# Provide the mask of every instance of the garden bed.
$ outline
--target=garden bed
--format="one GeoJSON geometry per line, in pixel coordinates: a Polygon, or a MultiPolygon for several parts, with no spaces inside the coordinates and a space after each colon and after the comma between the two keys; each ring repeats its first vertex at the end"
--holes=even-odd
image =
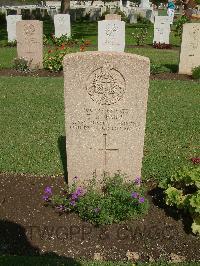
{"type": "MultiPolygon", "coordinates": [[[[51,72],[47,70],[38,70],[27,72],[20,72],[13,69],[0,69],[0,76],[6,76],[11,77],[20,76],[27,77],[25,76],[40,77],[63,77],[63,71],[57,72],[51,72]]],[[[176,80],[199,81],[197,80],[193,80],[191,76],[182,74],[174,73],[169,73],[165,72],[167,73],[151,74],[150,79],[153,80],[176,80]]]]}
{"type": "Polygon", "coordinates": [[[0,176],[0,231],[1,237],[0,254],[23,255],[53,254],[75,258],[80,258],[92,260],[99,255],[102,260],[125,261],[132,256],[139,256],[139,261],[156,261],[160,259],[168,261],[176,261],[178,256],[178,260],[187,261],[200,261],[200,238],[191,234],[190,222],[186,216],[184,217],[173,209],[164,205],[162,191],[156,187],[156,183],[152,182],[147,184],[148,190],[147,196],[150,202],[150,208],[148,214],[141,219],[129,221],[123,224],[115,224],[108,226],[96,227],[86,222],[81,221],[77,215],[72,213],[59,215],[53,208],[44,206],[42,199],[44,188],[49,185],[53,187],[53,191],[57,192],[65,186],[64,177],[50,177],[44,176],[40,177],[28,175],[16,175],[2,173],[0,176]]]}

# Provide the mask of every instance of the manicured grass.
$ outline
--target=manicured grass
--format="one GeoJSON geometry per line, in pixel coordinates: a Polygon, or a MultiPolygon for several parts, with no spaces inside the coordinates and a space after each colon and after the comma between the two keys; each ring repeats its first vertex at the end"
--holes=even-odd
{"type": "MultiPolygon", "coordinates": [[[[63,175],[62,157],[64,158],[65,145],[63,140],[64,132],[63,78],[38,78],[28,77],[24,78],[18,77],[9,78],[5,77],[1,77],[0,88],[0,148],[1,152],[0,157],[0,172],[29,173],[40,175],[63,175]]],[[[194,82],[174,81],[152,81],[150,86],[148,108],[146,132],[145,145],[145,156],[143,162],[143,177],[147,179],[154,177],[157,179],[165,178],[165,176],[172,173],[177,166],[183,166],[187,164],[190,157],[199,155],[199,124],[200,98],[199,83],[194,82]]]]}

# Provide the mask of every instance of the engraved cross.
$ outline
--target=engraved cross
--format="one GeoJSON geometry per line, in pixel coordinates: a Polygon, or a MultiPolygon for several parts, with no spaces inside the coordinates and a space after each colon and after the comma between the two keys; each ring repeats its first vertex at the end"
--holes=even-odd
{"type": "Polygon", "coordinates": [[[104,159],[105,169],[107,165],[107,152],[112,151],[119,151],[119,149],[107,148],[107,134],[103,134],[104,138],[104,148],[103,149],[99,149],[99,150],[104,151],[104,159]]]}

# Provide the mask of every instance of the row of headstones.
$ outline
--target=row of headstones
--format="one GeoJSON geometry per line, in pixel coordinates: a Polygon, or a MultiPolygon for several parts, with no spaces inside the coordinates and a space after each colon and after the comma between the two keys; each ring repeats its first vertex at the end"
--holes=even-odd
{"type": "MultiPolygon", "coordinates": [[[[17,38],[17,47],[18,57],[28,58],[26,59],[31,62],[31,68],[42,68],[43,56],[43,23],[39,21],[34,20],[32,21],[21,21],[17,22],[16,32],[17,38]]],[[[125,22],[121,21],[119,15],[107,15],[106,20],[98,22],[98,51],[108,51],[123,52],[125,48],[125,22]]],[[[191,23],[187,24],[184,24],[183,31],[180,60],[179,69],[179,73],[186,74],[191,74],[192,68],[200,65],[200,24],[196,23],[191,23]]]]}
{"type": "MultiPolygon", "coordinates": [[[[168,17],[163,17],[159,16],[161,17],[156,17],[155,30],[154,38],[154,42],[158,42],[163,43],[161,42],[169,43],[169,39],[170,27],[168,22],[170,22],[168,17]]],[[[66,14],[58,14],[54,16],[55,36],[56,37],[61,37],[62,35],[66,35],[71,36],[71,32],[70,15],[66,14]]],[[[16,40],[16,24],[17,22],[22,20],[22,16],[20,15],[8,15],[6,18],[7,22],[8,42],[12,42],[16,40]]],[[[114,14],[110,15],[110,17],[111,21],[112,20],[116,18],[117,20],[121,20],[121,16],[118,16],[114,14]]],[[[121,28],[125,33],[125,24],[126,23],[120,22],[121,23],[119,28],[121,28]]],[[[109,21],[109,15],[106,15],[105,19],[109,21]]],[[[132,20],[135,18],[131,18],[132,20]]],[[[136,20],[137,22],[137,17],[136,20]]]]}

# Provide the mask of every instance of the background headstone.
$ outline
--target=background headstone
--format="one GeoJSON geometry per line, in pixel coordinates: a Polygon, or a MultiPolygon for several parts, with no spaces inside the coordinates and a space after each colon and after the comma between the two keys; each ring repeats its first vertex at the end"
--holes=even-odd
{"type": "Polygon", "coordinates": [[[192,72],[192,68],[197,67],[195,66],[200,66],[200,24],[198,23],[187,23],[183,25],[183,31],[181,49],[180,58],[179,69],[179,73],[182,74],[189,74],[189,76],[192,72]]]}
{"type": "Polygon", "coordinates": [[[158,43],[162,43],[169,44],[170,26],[171,19],[167,16],[155,16],[154,31],[154,37],[153,42],[158,43]]]}
{"type": "Polygon", "coordinates": [[[35,68],[42,68],[43,66],[43,22],[35,20],[28,20],[26,21],[21,21],[17,22],[16,30],[17,38],[17,53],[19,58],[23,58],[27,59],[30,63],[30,68],[34,69],[35,68]]]}
{"type": "Polygon", "coordinates": [[[114,21],[108,20],[104,20],[106,21],[99,21],[98,24],[98,51],[112,51],[123,52],[125,48],[125,22],[121,21],[113,20],[114,21]]]}
{"type": "Polygon", "coordinates": [[[117,20],[121,21],[121,15],[115,14],[106,14],[105,16],[105,20],[117,20]]]}
{"type": "Polygon", "coordinates": [[[8,15],[7,17],[6,15],[7,25],[8,41],[8,42],[12,42],[16,40],[16,24],[17,22],[22,20],[22,16],[20,15],[8,15]]]}
{"type": "Polygon", "coordinates": [[[62,36],[63,35],[67,35],[69,38],[71,35],[71,30],[70,19],[70,15],[68,14],[57,14],[55,15],[54,16],[54,21],[55,33],[55,37],[58,38],[62,36]]]}
{"type": "Polygon", "coordinates": [[[82,181],[87,180],[95,176],[100,180],[105,172],[112,174],[120,171],[127,174],[130,179],[141,175],[146,116],[148,92],[149,83],[150,65],[149,59],[138,55],[124,53],[102,52],[85,52],[66,55],[64,59],[65,101],[65,119],[66,139],[68,180],[71,185],[73,177],[78,176],[82,181]]]}

